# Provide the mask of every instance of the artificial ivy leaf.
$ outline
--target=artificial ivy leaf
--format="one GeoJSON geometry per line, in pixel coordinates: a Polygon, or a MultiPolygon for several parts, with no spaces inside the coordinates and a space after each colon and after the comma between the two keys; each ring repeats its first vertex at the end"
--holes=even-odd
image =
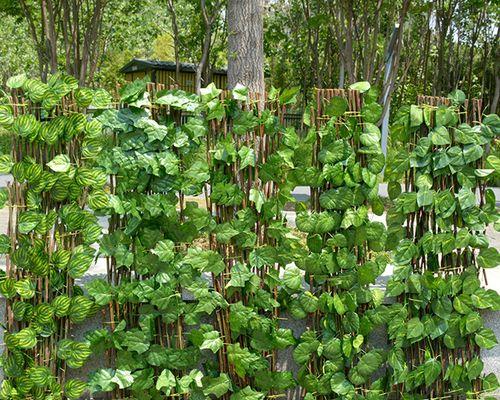
{"type": "Polygon", "coordinates": [[[214,251],[191,247],[188,251],[186,256],[184,257],[183,262],[190,265],[201,272],[212,272],[216,275],[220,274],[225,268],[225,265],[220,255],[214,251]]]}
{"type": "Polygon", "coordinates": [[[34,347],[36,345],[37,341],[36,336],[36,332],[34,329],[30,328],[24,328],[15,334],[15,337],[17,342],[17,346],[21,349],[30,349],[34,347]]]}
{"type": "Polygon", "coordinates": [[[478,331],[477,331],[474,337],[474,339],[477,345],[482,348],[489,349],[493,348],[498,342],[494,333],[491,329],[487,328],[484,328],[478,331]]]}
{"type": "Polygon", "coordinates": [[[409,339],[413,339],[420,338],[424,332],[424,326],[418,317],[417,317],[410,319],[407,324],[407,330],[406,337],[409,339]]]}
{"type": "Polygon", "coordinates": [[[111,287],[108,282],[101,279],[93,279],[85,285],[89,294],[93,297],[96,304],[103,306],[109,303],[113,297],[113,291],[111,287]]]}
{"type": "Polygon", "coordinates": [[[359,91],[360,93],[364,93],[370,90],[371,86],[369,82],[365,81],[361,81],[353,83],[349,87],[349,89],[359,91]]]}
{"type": "Polygon", "coordinates": [[[295,381],[292,372],[288,371],[271,371],[264,370],[260,371],[257,371],[255,375],[255,386],[263,390],[268,391],[273,390],[282,391],[286,390],[295,386],[295,381]]]}
{"type": "Polygon", "coordinates": [[[302,286],[302,275],[301,270],[292,264],[288,264],[285,269],[283,276],[283,282],[286,287],[292,290],[299,290],[302,286]]]}
{"type": "Polygon", "coordinates": [[[242,348],[239,343],[234,344],[229,344],[227,347],[227,354],[229,363],[233,365],[237,374],[242,378],[248,375],[252,376],[255,372],[259,370],[266,369],[268,365],[266,360],[259,355],[253,353],[247,348],[242,348]]]}
{"type": "Polygon", "coordinates": [[[426,361],[424,365],[424,374],[425,382],[426,386],[430,386],[437,379],[441,372],[441,363],[435,359],[431,359],[427,361],[426,361]]]}
{"type": "Polygon", "coordinates": [[[500,263],[500,255],[498,251],[495,247],[489,247],[481,249],[477,258],[477,262],[479,267],[486,268],[493,268],[497,267],[500,263]]]}
{"type": "Polygon", "coordinates": [[[227,288],[232,287],[237,287],[244,288],[246,283],[255,275],[245,265],[240,263],[236,263],[231,269],[231,277],[230,281],[226,285],[227,288]]]}
{"type": "Polygon", "coordinates": [[[233,393],[230,398],[230,400],[262,400],[265,398],[265,394],[254,390],[249,386],[246,386],[246,387],[237,392],[233,393]]]}
{"type": "Polygon", "coordinates": [[[260,213],[265,202],[265,198],[264,193],[260,190],[255,188],[251,188],[249,196],[249,200],[253,202],[255,205],[256,210],[260,213]]]}
{"type": "Polygon", "coordinates": [[[343,373],[339,372],[337,373],[336,373],[330,378],[330,382],[331,390],[335,393],[342,396],[348,395],[350,392],[354,391],[354,388],[352,384],[348,381],[343,373]]]}
{"type": "Polygon", "coordinates": [[[356,365],[358,372],[362,375],[367,378],[373,374],[373,373],[379,369],[383,362],[383,357],[380,351],[372,350],[361,357],[357,365],[356,365]]]}
{"type": "Polygon", "coordinates": [[[376,124],[380,119],[382,115],[383,108],[382,107],[379,103],[375,102],[372,103],[364,105],[361,110],[361,114],[364,122],[376,124]]]}
{"type": "Polygon", "coordinates": [[[343,115],[347,110],[348,108],[348,103],[347,101],[344,97],[334,96],[325,107],[325,113],[330,116],[335,117],[339,117],[343,115]]]}
{"type": "Polygon", "coordinates": [[[203,387],[203,395],[208,396],[213,395],[219,398],[225,394],[231,387],[231,382],[227,374],[221,373],[219,377],[205,377],[202,379],[203,387]]]}
{"type": "Polygon", "coordinates": [[[484,365],[482,361],[479,357],[473,357],[472,360],[468,361],[467,364],[466,371],[467,369],[467,377],[471,380],[478,378],[483,370],[484,365]]]}
{"type": "Polygon", "coordinates": [[[203,341],[200,347],[201,350],[206,349],[210,349],[214,354],[223,347],[223,342],[221,339],[218,331],[211,331],[203,333],[203,341]]]}
{"type": "Polygon", "coordinates": [[[353,192],[347,187],[342,187],[338,189],[331,189],[325,192],[320,195],[320,203],[322,207],[326,209],[345,210],[349,208],[353,202],[354,198],[353,192]]]}
{"type": "Polygon", "coordinates": [[[433,145],[447,145],[451,144],[451,141],[449,133],[445,126],[440,126],[435,128],[430,132],[430,138],[433,145]]]}
{"type": "Polygon", "coordinates": [[[169,394],[172,388],[174,388],[176,384],[176,380],[175,377],[171,371],[167,369],[163,369],[156,382],[156,386],[155,386],[157,390],[165,392],[167,394],[169,394]]]}
{"type": "Polygon", "coordinates": [[[240,165],[239,169],[241,170],[249,166],[250,166],[254,167],[255,165],[256,158],[254,149],[246,146],[242,146],[238,151],[238,154],[240,158],[240,165]]]}
{"type": "Polygon", "coordinates": [[[71,165],[71,164],[70,160],[68,156],[64,154],[60,154],[56,156],[49,162],[47,164],[48,167],[55,172],[66,172],[70,169],[71,165]]]}
{"type": "Polygon", "coordinates": [[[81,397],[83,393],[87,387],[87,383],[86,382],[75,379],[70,379],[68,380],[67,380],[64,386],[64,393],[66,397],[70,400],[75,400],[81,397]]]}
{"type": "Polygon", "coordinates": [[[155,247],[151,250],[153,254],[157,255],[161,261],[165,262],[169,262],[173,260],[175,255],[174,248],[175,250],[175,243],[170,240],[162,240],[157,243],[155,247]]]}

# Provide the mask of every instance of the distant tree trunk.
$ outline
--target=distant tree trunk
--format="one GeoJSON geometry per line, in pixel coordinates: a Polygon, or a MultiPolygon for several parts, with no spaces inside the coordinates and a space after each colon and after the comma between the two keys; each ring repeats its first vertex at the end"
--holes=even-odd
{"type": "Polygon", "coordinates": [[[89,0],[84,2],[80,0],[42,0],[38,2],[28,2],[24,0],[19,0],[22,12],[27,21],[31,38],[36,48],[41,79],[45,81],[49,72],[54,74],[58,70],[58,42],[62,43],[64,48],[65,68],[67,73],[74,76],[82,84],[92,80],[101,54],[100,41],[101,31],[104,12],[108,0],[89,0]],[[86,20],[82,20],[82,15],[91,16],[86,20]]]}
{"type": "Polygon", "coordinates": [[[210,15],[206,0],[200,0],[201,11],[205,30],[202,48],[202,57],[196,69],[195,79],[196,91],[199,94],[202,84],[202,78],[206,79],[203,84],[207,84],[207,77],[210,75],[207,70],[209,62],[210,51],[212,42],[212,35],[213,25],[219,15],[221,3],[220,1],[213,4],[211,8],[212,12],[210,15]]]}
{"type": "Polygon", "coordinates": [[[50,71],[53,75],[57,70],[57,44],[56,25],[55,16],[56,10],[55,10],[51,0],[41,0],[41,7],[42,23],[45,29],[44,30],[47,49],[47,53],[50,69],[50,71]]]}
{"type": "Polygon", "coordinates": [[[229,0],[227,8],[228,38],[228,87],[232,90],[238,83],[247,87],[251,92],[264,93],[265,89],[264,78],[263,24],[263,0],[229,0]]]}
{"type": "Polygon", "coordinates": [[[171,18],[172,30],[173,34],[174,46],[174,50],[176,67],[175,76],[175,80],[177,84],[179,83],[180,73],[180,66],[179,49],[180,45],[179,40],[179,33],[177,21],[177,17],[174,4],[174,0],[167,0],[167,5],[171,18]]]}

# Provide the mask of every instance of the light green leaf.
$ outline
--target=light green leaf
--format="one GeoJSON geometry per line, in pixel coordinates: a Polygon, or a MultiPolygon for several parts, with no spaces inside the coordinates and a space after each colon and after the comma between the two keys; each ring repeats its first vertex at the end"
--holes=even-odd
{"type": "Polygon", "coordinates": [[[238,154],[240,158],[240,165],[239,169],[241,170],[249,166],[255,166],[255,153],[254,149],[246,146],[243,146],[238,150],[238,154]]]}
{"type": "Polygon", "coordinates": [[[56,156],[49,162],[47,164],[48,167],[55,172],[66,172],[70,169],[71,165],[70,160],[68,156],[64,154],[61,154],[56,156]]]}
{"type": "Polygon", "coordinates": [[[157,380],[156,384],[156,388],[157,390],[165,392],[167,394],[169,394],[172,388],[175,387],[176,381],[175,377],[171,371],[167,369],[164,369],[161,373],[157,380]]]}
{"type": "Polygon", "coordinates": [[[221,349],[223,345],[223,341],[221,339],[218,331],[211,331],[203,333],[203,342],[200,347],[201,350],[206,349],[207,349],[211,350],[214,354],[219,350],[221,349]]]}
{"type": "Polygon", "coordinates": [[[292,290],[299,290],[302,286],[302,274],[300,269],[292,264],[288,264],[285,269],[283,276],[283,282],[286,287],[292,290]]]}
{"type": "Polygon", "coordinates": [[[370,88],[371,86],[369,82],[365,81],[361,81],[354,83],[349,86],[349,89],[353,90],[357,90],[361,93],[367,92],[370,88]]]}

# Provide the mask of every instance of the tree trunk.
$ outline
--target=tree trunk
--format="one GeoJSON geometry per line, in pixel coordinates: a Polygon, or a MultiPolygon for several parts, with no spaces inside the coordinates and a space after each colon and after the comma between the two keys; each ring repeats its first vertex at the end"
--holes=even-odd
{"type": "Polygon", "coordinates": [[[179,84],[180,74],[180,66],[179,49],[180,45],[179,42],[179,33],[177,21],[177,17],[175,8],[173,0],[167,0],[167,5],[171,17],[173,37],[174,41],[174,49],[176,68],[175,76],[176,84],[179,84]]]}
{"type": "Polygon", "coordinates": [[[228,85],[229,89],[234,88],[238,83],[247,87],[250,92],[261,93],[265,92],[263,62],[264,64],[263,39],[263,0],[229,0],[227,8],[228,38],[228,85]]]}

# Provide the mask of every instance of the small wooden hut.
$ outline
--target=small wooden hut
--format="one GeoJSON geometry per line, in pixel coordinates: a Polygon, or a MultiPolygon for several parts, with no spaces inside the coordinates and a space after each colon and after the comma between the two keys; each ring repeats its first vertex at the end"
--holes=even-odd
{"type": "MultiPolygon", "coordinates": [[[[189,63],[180,63],[180,67],[179,82],[176,81],[176,63],[171,61],[166,61],[150,60],[134,58],[119,70],[124,74],[127,81],[133,81],[144,77],[149,76],[152,82],[164,84],[168,86],[177,84],[179,88],[188,92],[195,92],[196,88],[195,75],[196,77],[196,65],[189,63]]],[[[212,82],[214,82],[217,88],[227,89],[227,70],[223,69],[217,69],[212,71],[212,82]]]]}

